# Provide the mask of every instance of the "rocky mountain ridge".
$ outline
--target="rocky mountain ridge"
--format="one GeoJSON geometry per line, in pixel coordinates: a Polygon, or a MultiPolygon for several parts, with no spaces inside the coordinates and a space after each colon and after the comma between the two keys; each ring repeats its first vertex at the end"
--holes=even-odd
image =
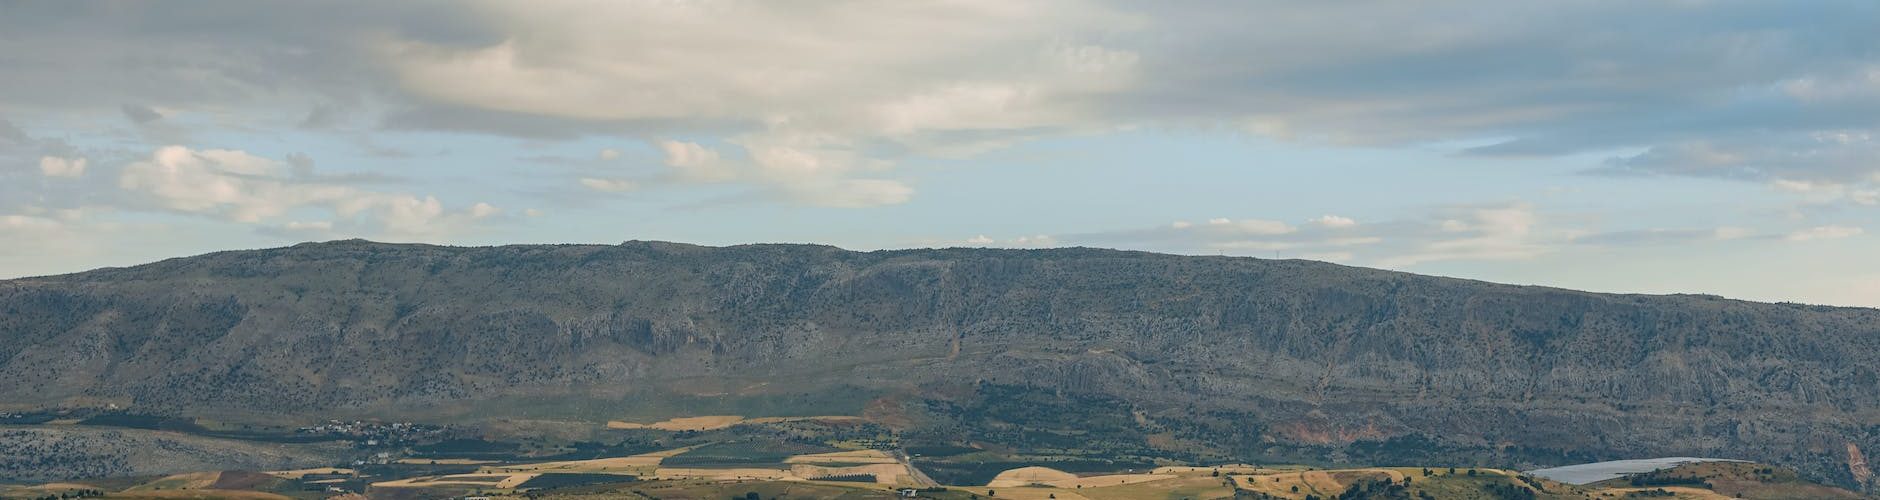
{"type": "Polygon", "coordinates": [[[1706,296],[1614,295],[1433,277],[1304,261],[1179,256],[1081,248],[1042,250],[941,249],[859,252],[809,245],[698,246],[650,241],[611,245],[525,245],[471,248],[341,241],[175,259],[139,266],[0,282],[0,410],[115,404],[155,414],[289,421],[356,415],[465,420],[520,416],[605,420],[627,414],[861,415],[933,435],[975,432],[966,420],[986,418],[973,396],[1000,389],[1054,406],[1053,415],[997,413],[995,420],[1022,427],[1064,415],[1114,420],[1118,435],[1160,443],[1209,443],[1216,453],[1250,458],[1305,453],[1331,462],[1426,458],[1545,465],[1634,456],[1724,456],[1784,464],[1840,485],[1876,486],[1848,457],[1880,445],[1880,310],[1745,302],[1706,296]]]}

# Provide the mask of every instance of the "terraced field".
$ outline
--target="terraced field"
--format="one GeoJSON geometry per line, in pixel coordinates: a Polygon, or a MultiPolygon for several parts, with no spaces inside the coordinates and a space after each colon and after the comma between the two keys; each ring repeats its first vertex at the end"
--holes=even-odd
{"type": "MultiPolygon", "coordinates": [[[[1644,497],[1710,500],[1729,498],[1764,499],[1792,498],[1859,499],[1859,494],[1804,481],[1794,470],[1744,462],[1699,462],[1579,486],[1515,471],[1489,468],[1370,467],[1326,469],[1289,465],[1165,465],[1156,468],[1073,472],[1040,465],[1013,467],[999,472],[983,485],[919,486],[919,472],[901,461],[900,454],[876,449],[827,451],[833,447],[798,441],[740,440],[703,443],[620,457],[517,463],[447,465],[451,472],[431,472],[413,477],[384,476],[388,471],[411,470],[368,465],[356,469],[325,467],[256,472],[192,472],[114,483],[66,482],[27,487],[0,487],[0,498],[40,498],[48,495],[105,494],[119,498],[279,500],[289,498],[326,498],[328,486],[340,490],[357,485],[373,498],[434,498],[473,496],[575,499],[637,497],[720,499],[752,494],[804,498],[891,498],[906,494],[937,499],[1135,500],[1256,498],[1297,500],[1341,498],[1544,499],[1633,498],[1644,497]],[[672,463],[681,457],[693,457],[690,463],[672,463]]],[[[1092,462],[1059,460],[1044,462],[1081,467],[1092,462]]],[[[975,450],[954,456],[991,453],[975,450]]]]}

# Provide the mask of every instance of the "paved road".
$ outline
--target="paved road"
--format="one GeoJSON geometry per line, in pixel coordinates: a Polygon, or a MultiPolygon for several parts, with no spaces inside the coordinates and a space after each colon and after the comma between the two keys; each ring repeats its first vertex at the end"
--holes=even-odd
{"type": "Polygon", "coordinates": [[[940,484],[929,477],[911,463],[911,458],[904,451],[896,449],[892,452],[894,457],[902,464],[906,467],[915,483],[921,487],[932,487],[941,486],[940,484]]]}

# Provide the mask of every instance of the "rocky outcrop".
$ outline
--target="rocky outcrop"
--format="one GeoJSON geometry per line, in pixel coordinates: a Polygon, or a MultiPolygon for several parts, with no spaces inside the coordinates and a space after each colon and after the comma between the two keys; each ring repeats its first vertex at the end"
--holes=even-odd
{"type": "Polygon", "coordinates": [[[1872,487],[1874,480],[1874,475],[1866,460],[1864,455],[1855,443],[1846,443],[1847,466],[1856,485],[1872,487]]]}

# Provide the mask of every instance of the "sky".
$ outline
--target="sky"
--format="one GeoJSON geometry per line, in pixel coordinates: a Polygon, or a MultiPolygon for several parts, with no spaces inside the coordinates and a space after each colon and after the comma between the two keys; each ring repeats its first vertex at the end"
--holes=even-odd
{"type": "Polygon", "coordinates": [[[0,2],[0,277],[50,275],[210,252],[349,238],[461,245],[667,240],[702,244],[819,243],[860,250],[931,247],[1102,247],[1186,254],[1305,259],[1492,281],[1614,292],[1712,294],[1755,300],[1880,307],[1880,4],[1871,0],[1791,2],[1700,0],[1549,1],[1433,0],[1113,2],[1072,0],[810,1],[78,2],[0,2]]]}

